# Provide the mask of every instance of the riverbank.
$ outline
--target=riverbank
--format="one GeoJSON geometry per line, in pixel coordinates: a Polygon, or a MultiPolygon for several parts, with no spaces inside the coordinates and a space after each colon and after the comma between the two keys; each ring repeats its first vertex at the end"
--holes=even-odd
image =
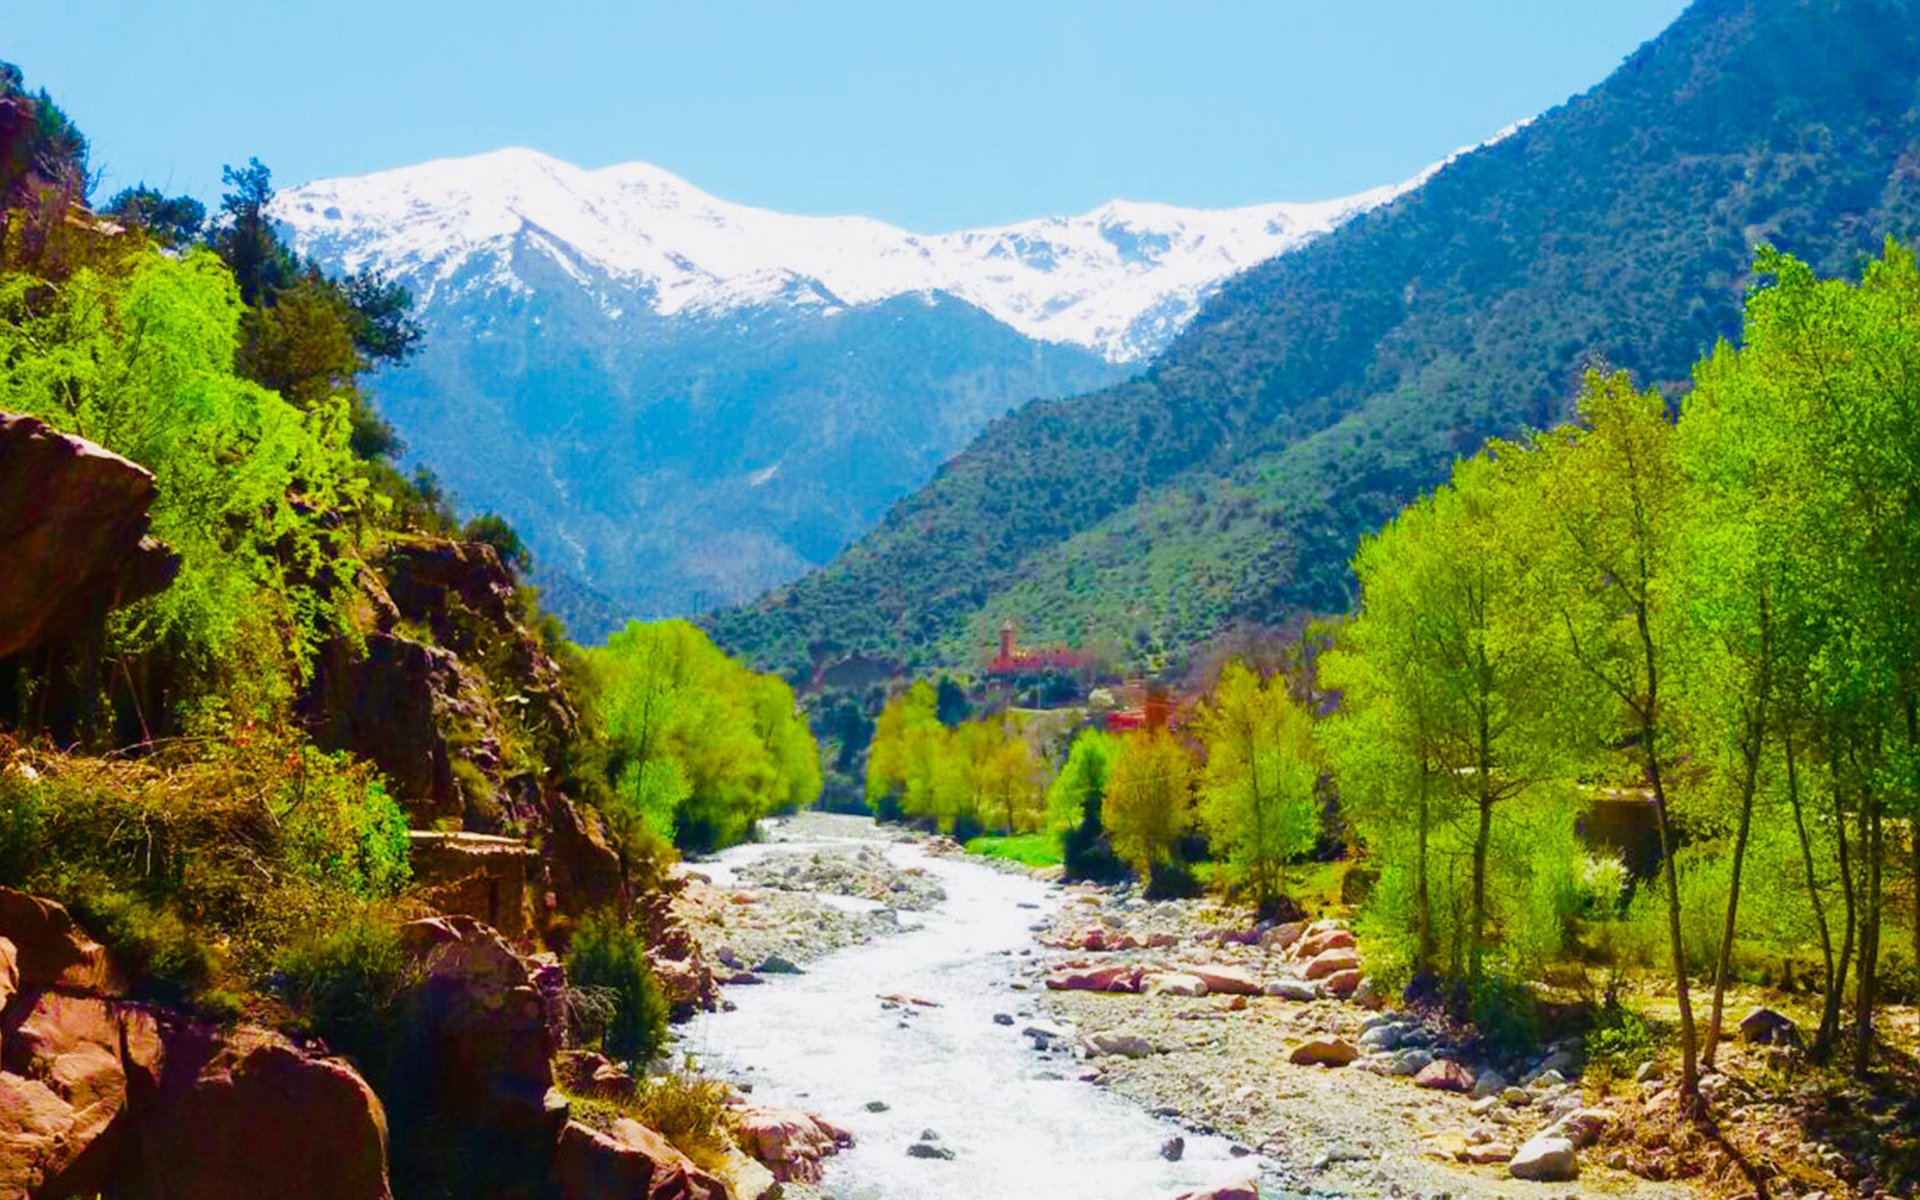
{"type": "MultiPolygon", "coordinates": [[[[1920,1099],[1891,1079],[1870,1090],[1807,1065],[1794,1024],[1810,1019],[1785,997],[1736,989],[1717,1067],[1702,1080],[1714,1121],[1705,1130],[1678,1118],[1667,1052],[1635,1066],[1585,1073],[1585,1047],[1573,1027],[1530,1054],[1497,1054],[1435,1010],[1397,1011],[1354,984],[1364,967],[1338,922],[1255,928],[1250,915],[1207,902],[1145,902],[1126,891],[1077,886],[1038,938],[1052,947],[1027,972],[1053,1017],[1074,1027],[1082,1045],[1136,1045],[1145,1053],[1099,1055],[1089,1063],[1090,1081],[1193,1128],[1231,1136],[1264,1155],[1289,1190],[1359,1196],[1451,1196],[1456,1200],[1579,1195],[1657,1200],[1686,1196],[1801,1198],[1805,1200],[1912,1194],[1881,1181],[1902,1176],[1920,1115],[1920,1099]],[[1568,1169],[1538,1168],[1541,1149],[1557,1140],[1568,1169]],[[1232,995],[1194,983],[1215,974],[1227,989],[1246,982],[1257,995],[1232,995]],[[1547,1180],[1515,1179],[1521,1164],[1547,1180]]],[[[1916,1028],[1913,1009],[1888,1009],[1886,1029],[1904,1046],[1916,1028]]],[[[1656,1014],[1671,998],[1649,993],[1640,1007],[1656,1014]]]]}

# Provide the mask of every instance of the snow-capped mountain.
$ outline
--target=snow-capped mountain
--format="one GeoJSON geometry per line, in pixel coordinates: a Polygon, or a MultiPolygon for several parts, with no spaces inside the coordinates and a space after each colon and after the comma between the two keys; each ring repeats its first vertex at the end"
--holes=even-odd
{"type": "Polygon", "coordinates": [[[508,149],[359,177],[316,182],[281,194],[274,210],[302,251],[355,269],[372,263],[409,281],[427,310],[451,287],[532,289],[506,262],[506,248],[522,235],[534,240],[583,285],[604,279],[609,313],[640,301],[662,317],[782,305],[827,311],[935,291],[966,301],[1029,338],[1091,348],[1111,362],[1138,361],[1170,341],[1217,282],[1395,196],[1407,186],[1384,187],[1337,200],[1208,210],[1116,200],[1085,214],[937,235],[918,235],[869,218],[788,215],[719,200],[660,168],[639,162],[588,171],[531,150],[508,149]],[[477,276],[466,268],[478,260],[500,265],[477,276]]]}
{"type": "Polygon", "coordinates": [[[423,353],[377,381],[377,400],[416,460],[432,466],[466,511],[505,515],[534,549],[537,576],[577,637],[599,637],[620,617],[686,613],[744,599],[827,561],[993,420],[1033,397],[1069,395],[1117,381],[1170,343],[1222,281],[1396,195],[1410,184],[1325,202],[1209,211],[1116,201],[1085,214],[940,235],[917,235],[869,218],[786,215],[723,201],[644,163],[588,171],[528,150],[508,150],[288,189],[272,209],[297,250],[334,270],[379,269],[409,286],[428,336],[423,353]]]}

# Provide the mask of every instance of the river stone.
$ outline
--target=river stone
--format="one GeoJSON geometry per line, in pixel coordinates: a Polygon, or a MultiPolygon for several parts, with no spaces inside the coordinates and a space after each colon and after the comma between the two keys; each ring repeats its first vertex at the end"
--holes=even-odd
{"type": "Polygon", "coordinates": [[[1352,950],[1336,949],[1325,952],[1307,962],[1302,973],[1309,980],[1317,980],[1345,972],[1358,970],[1360,964],[1357,956],[1352,950]]]}
{"type": "Polygon", "coordinates": [[[1580,1108],[1561,1118],[1547,1133],[1555,1133],[1568,1139],[1577,1148],[1586,1148],[1598,1143],[1617,1118],[1612,1111],[1600,1108],[1580,1108]]]}
{"type": "Polygon", "coordinates": [[[1545,1182],[1564,1182],[1574,1180],[1578,1175],[1576,1150],[1572,1142],[1566,1138],[1544,1133],[1530,1139],[1517,1150],[1509,1164],[1509,1173],[1517,1178],[1545,1182]]]}
{"type": "Polygon", "coordinates": [[[1498,1070],[1491,1068],[1483,1069],[1476,1077],[1470,1096],[1477,1100],[1499,1095],[1508,1086],[1508,1082],[1498,1070]]]}
{"type": "Polygon", "coordinates": [[[868,1112],[879,1113],[889,1111],[890,1106],[886,1102],[878,1100],[874,1100],[866,1103],[864,1107],[868,1112]]]}
{"type": "Polygon", "coordinates": [[[1470,1091],[1474,1084],[1474,1077],[1464,1066],[1449,1060],[1433,1060],[1419,1071],[1414,1082],[1419,1087],[1465,1093],[1470,1091]]]}
{"type": "Polygon", "coordinates": [[[1310,982],[1288,977],[1269,982],[1265,988],[1267,994],[1298,1002],[1309,1002],[1319,998],[1320,993],[1316,985],[1310,982]]]}
{"type": "Polygon", "coordinates": [[[907,1149],[908,1156],[923,1159],[950,1161],[955,1157],[954,1150],[928,1142],[917,1142],[910,1145],[907,1149]]]}
{"type": "Polygon", "coordinates": [[[1189,973],[1159,973],[1147,977],[1144,991],[1147,996],[1166,995],[1185,997],[1202,997],[1208,994],[1208,983],[1197,975],[1189,973]]]}
{"type": "Polygon", "coordinates": [[[1350,1043],[1341,1039],[1324,1037],[1308,1040],[1293,1048],[1289,1055],[1289,1061],[1295,1065],[1323,1065],[1335,1067],[1348,1065],[1361,1057],[1360,1051],[1350,1043]]]}
{"type": "Polygon", "coordinates": [[[1154,1046],[1146,1039],[1137,1035],[1109,1032],[1091,1034],[1084,1042],[1089,1057],[1116,1055],[1129,1058],[1145,1058],[1154,1052],[1154,1046]]]}
{"type": "Polygon", "coordinates": [[[784,956],[778,953],[771,953],[763,960],[755,970],[757,974],[799,974],[804,973],[800,967],[784,956]]]}
{"type": "Polygon", "coordinates": [[[1397,1053],[1393,1056],[1390,1073],[1397,1076],[1417,1076],[1428,1068],[1435,1060],[1431,1052],[1422,1048],[1411,1048],[1397,1053]]]}
{"type": "Polygon", "coordinates": [[[992,1019],[996,1025],[1011,1027],[1015,1022],[1013,1016],[1006,1013],[995,1013],[992,1019]]]}
{"type": "Polygon", "coordinates": [[[1171,1162],[1177,1162],[1182,1159],[1185,1147],[1185,1142],[1183,1137],[1176,1135],[1165,1140],[1160,1147],[1160,1156],[1171,1162]]]}
{"type": "Polygon", "coordinates": [[[1739,1031],[1742,1040],[1749,1043],[1789,1045],[1800,1045],[1800,1036],[1796,1025],[1791,1020],[1775,1010],[1763,1006],[1752,1009],[1739,1023],[1739,1031]]]}

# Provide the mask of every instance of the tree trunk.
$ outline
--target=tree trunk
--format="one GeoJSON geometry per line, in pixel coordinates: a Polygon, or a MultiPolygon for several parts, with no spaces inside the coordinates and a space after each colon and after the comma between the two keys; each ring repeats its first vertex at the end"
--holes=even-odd
{"type": "Polygon", "coordinates": [[[1424,971],[1432,969],[1435,952],[1428,871],[1429,811],[1431,779],[1423,762],[1419,791],[1418,826],[1417,894],[1419,929],[1419,968],[1424,971]]]}
{"type": "Polygon", "coordinates": [[[1650,744],[1648,754],[1653,783],[1666,889],[1670,946],[1680,1023],[1682,1062],[1681,1095],[1688,1105],[1696,1104],[1698,1099],[1697,1039],[1691,1004],[1680,920],[1677,874],[1674,862],[1674,840],[1661,773],[1650,744]]]}
{"type": "Polygon", "coordinates": [[[1485,941],[1486,893],[1486,867],[1490,846],[1493,794],[1490,773],[1490,737],[1487,714],[1483,705],[1480,712],[1479,726],[1478,779],[1478,827],[1474,853],[1472,893],[1471,942],[1468,948],[1470,959],[1470,973],[1475,978],[1480,977],[1485,941]]]}
{"type": "Polygon", "coordinates": [[[1726,911],[1716,968],[1710,1018],[1702,1052],[1702,1060],[1709,1069],[1713,1066],[1722,1027],[1725,993],[1729,980],[1741,890],[1744,856],[1749,840],[1753,807],[1765,729],[1765,694],[1769,686],[1767,666],[1762,665],[1760,695],[1756,702],[1744,749],[1744,773],[1740,814],[1733,855],[1726,911]]]}
{"type": "Polygon", "coordinates": [[[1837,762],[1833,765],[1834,828],[1836,833],[1839,874],[1844,906],[1844,932],[1838,967],[1831,987],[1823,1003],[1822,1020],[1809,1056],[1816,1062],[1826,1062],[1838,1042],[1846,979],[1851,967],[1857,929],[1857,899],[1853,879],[1842,790],[1837,762]]]}
{"type": "Polygon", "coordinates": [[[1823,999],[1834,994],[1836,977],[1835,960],[1830,931],[1819,892],[1816,870],[1799,794],[1796,754],[1790,731],[1783,737],[1788,780],[1788,793],[1805,870],[1809,902],[1818,930],[1823,958],[1823,999]]]}
{"type": "Polygon", "coordinates": [[[1860,816],[1860,835],[1865,855],[1866,888],[1863,907],[1859,965],[1857,982],[1853,1056],[1853,1073],[1863,1078],[1869,1070],[1873,1033],[1873,1012],[1876,1000],[1878,952],[1882,921],[1883,848],[1878,798],[1862,804],[1860,816]]]}

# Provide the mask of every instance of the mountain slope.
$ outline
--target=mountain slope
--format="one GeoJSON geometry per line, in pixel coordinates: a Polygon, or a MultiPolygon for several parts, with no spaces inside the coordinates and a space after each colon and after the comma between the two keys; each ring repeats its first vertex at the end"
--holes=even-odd
{"type": "Polygon", "coordinates": [[[273,209],[300,251],[337,270],[382,269],[412,288],[429,335],[421,358],[379,380],[384,408],[416,456],[433,464],[467,510],[495,510],[515,522],[534,549],[537,574],[578,637],[600,637],[619,617],[693,611],[752,596],[827,561],[990,421],[1031,396],[1078,392],[1124,377],[1127,362],[1164,347],[1219,281],[1245,266],[1295,247],[1397,192],[1389,188],[1329,203],[1205,211],[1116,202],[1083,216],[926,237],[862,218],[797,217],[726,203],[644,163],[587,171],[528,151],[514,150],[288,190],[273,209]]]}
{"type": "Polygon", "coordinates": [[[967,663],[1001,619],[1019,620],[1028,638],[1071,638],[1146,649],[1184,645],[1237,621],[1274,621],[1291,610],[1345,608],[1354,542],[1490,435],[1563,417],[1580,367],[1598,358],[1674,387],[1716,338],[1736,333],[1752,244],[1768,239],[1830,271],[1847,271],[1885,235],[1920,231],[1920,5],[1913,0],[1702,0],[1598,87],[1495,144],[1459,158],[1414,191],[1228,283],[1141,378],[1092,395],[1031,405],[999,422],[827,569],[712,621],[722,643],[761,662],[797,670],[815,649],[856,648],[919,662],[967,663]]]}

